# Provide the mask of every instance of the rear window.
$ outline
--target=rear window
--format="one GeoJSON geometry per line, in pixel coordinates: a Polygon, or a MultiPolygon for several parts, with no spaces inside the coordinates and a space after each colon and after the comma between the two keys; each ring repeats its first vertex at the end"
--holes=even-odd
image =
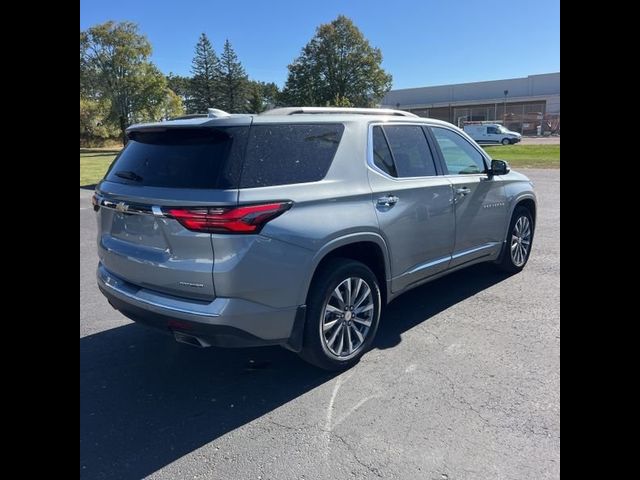
{"type": "Polygon", "coordinates": [[[237,188],[241,167],[242,151],[246,143],[248,127],[226,127],[228,128],[173,129],[133,132],[129,134],[130,141],[110,168],[105,178],[109,181],[144,186],[178,188],[214,189],[237,188]]]}
{"type": "Polygon", "coordinates": [[[240,188],[247,188],[311,182],[321,180],[327,173],[340,142],[344,129],[343,124],[274,124],[270,125],[252,125],[241,180],[240,188]]]}

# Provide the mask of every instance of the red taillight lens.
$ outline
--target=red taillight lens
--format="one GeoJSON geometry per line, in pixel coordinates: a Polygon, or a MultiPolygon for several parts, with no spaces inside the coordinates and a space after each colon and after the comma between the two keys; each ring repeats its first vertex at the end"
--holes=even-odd
{"type": "Polygon", "coordinates": [[[290,201],[257,205],[250,205],[235,207],[224,207],[166,208],[162,211],[168,216],[174,218],[186,228],[193,231],[213,233],[258,233],[267,222],[275,218],[290,208],[292,204],[290,201]]]}

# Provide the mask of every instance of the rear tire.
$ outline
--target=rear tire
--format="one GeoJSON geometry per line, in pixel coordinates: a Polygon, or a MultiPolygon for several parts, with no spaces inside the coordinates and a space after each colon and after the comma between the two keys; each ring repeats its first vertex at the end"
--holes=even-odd
{"type": "Polygon", "coordinates": [[[374,273],[363,263],[345,258],[336,258],[328,261],[316,274],[309,291],[307,299],[307,310],[303,346],[300,356],[306,361],[322,369],[334,371],[347,369],[355,365],[371,346],[378,328],[381,310],[381,295],[378,281],[374,273]]]}
{"type": "Polygon", "coordinates": [[[531,213],[526,207],[518,206],[514,211],[510,223],[506,242],[503,247],[502,257],[498,265],[500,269],[508,273],[517,273],[521,271],[528,261],[531,251],[534,233],[534,225],[531,213]]]}

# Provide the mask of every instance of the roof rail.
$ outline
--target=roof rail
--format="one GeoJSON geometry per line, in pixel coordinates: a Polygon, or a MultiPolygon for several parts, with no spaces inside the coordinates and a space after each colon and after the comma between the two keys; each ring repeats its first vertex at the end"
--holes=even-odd
{"type": "Polygon", "coordinates": [[[260,115],[285,115],[308,114],[350,114],[373,115],[386,115],[410,117],[419,117],[412,113],[400,110],[377,108],[354,108],[332,107],[287,107],[273,109],[260,113],[260,115]]]}

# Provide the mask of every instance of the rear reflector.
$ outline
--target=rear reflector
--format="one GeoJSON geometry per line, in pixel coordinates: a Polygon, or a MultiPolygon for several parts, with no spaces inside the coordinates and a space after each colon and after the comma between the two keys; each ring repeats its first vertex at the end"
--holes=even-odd
{"type": "Polygon", "coordinates": [[[178,208],[166,207],[162,209],[164,214],[175,219],[186,228],[193,231],[212,233],[258,233],[265,224],[283,213],[292,206],[292,202],[278,202],[268,204],[246,205],[235,207],[190,207],[178,208]]]}

